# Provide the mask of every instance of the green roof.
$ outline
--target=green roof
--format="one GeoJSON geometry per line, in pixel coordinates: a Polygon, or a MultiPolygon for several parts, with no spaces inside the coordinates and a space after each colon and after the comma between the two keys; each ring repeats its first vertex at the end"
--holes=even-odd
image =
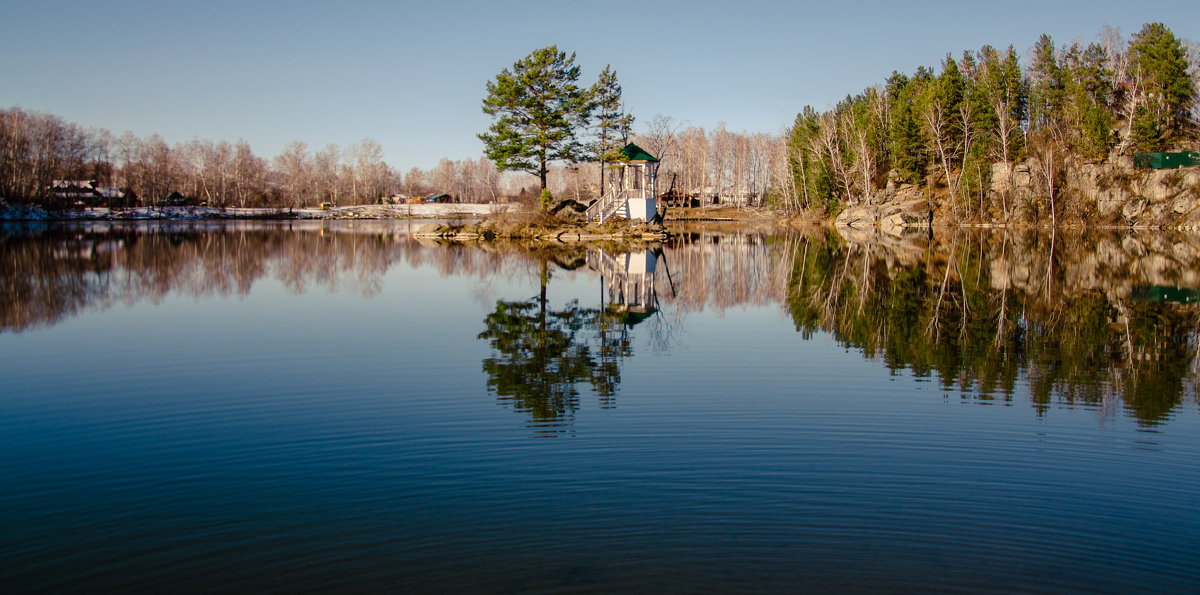
{"type": "Polygon", "coordinates": [[[621,153],[630,161],[635,161],[639,160],[653,162],[657,162],[661,161],[640,147],[633,143],[630,143],[621,149],[621,153]]]}

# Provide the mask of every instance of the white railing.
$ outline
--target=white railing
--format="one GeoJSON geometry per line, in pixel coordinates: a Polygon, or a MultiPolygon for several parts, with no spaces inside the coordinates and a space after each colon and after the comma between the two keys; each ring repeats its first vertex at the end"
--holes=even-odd
{"type": "Polygon", "coordinates": [[[626,205],[633,191],[627,190],[616,191],[604,196],[588,207],[585,213],[587,221],[591,222],[595,221],[602,224],[606,220],[610,218],[626,205]]]}

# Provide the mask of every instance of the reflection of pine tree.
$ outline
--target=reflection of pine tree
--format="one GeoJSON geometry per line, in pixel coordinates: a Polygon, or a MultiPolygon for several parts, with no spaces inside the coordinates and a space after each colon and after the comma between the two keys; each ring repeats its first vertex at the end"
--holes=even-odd
{"type": "Polygon", "coordinates": [[[583,308],[574,300],[560,310],[547,309],[546,286],[548,275],[543,267],[541,295],[526,301],[498,301],[494,311],[485,318],[485,329],[477,338],[488,340],[495,356],[483,360],[483,369],[488,375],[488,389],[496,394],[502,403],[510,403],[519,411],[528,411],[536,423],[568,420],[579,407],[578,383],[589,383],[605,407],[610,407],[620,380],[618,358],[632,354],[627,334],[609,331],[613,323],[600,310],[583,308]]]}
{"type": "Polygon", "coordinates": [[[616,385],[620,382],[619,358],[632,356],[632,347],[627,327],[619,314],[611,311],[597,311],[595,326],[598,331],[599,356],[590,379],[593,388],[599,398],[601,408],[615,408],[616,385]]]}

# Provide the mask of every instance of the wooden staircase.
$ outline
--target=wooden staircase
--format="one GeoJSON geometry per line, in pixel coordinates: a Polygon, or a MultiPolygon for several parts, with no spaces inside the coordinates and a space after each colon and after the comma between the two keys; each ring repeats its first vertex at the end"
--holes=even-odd
{"type": "Polygon", "coordinates": [[[628,216],[627,204],[631,194],[630,190],[618,190],[610,193],[604,196],[589,206],[585,212],[586,218],[589,223],[595,222],[601,224],[616,215],[623,213],[628,216]]]}

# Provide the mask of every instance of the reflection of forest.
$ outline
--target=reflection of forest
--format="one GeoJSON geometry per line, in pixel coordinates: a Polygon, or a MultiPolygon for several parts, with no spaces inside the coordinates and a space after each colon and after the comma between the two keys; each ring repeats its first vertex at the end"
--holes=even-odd
{"type": "MultiPolygon", "coordinates": [[[[675,316],[655,315],[644,327],[656,348],[671,349],[670,336],[683,313],[783,303],[801,333],[827,332],[844,345],[881,359],[889,368],[937,378],[946,389],[958,389],[980,402],[1012,400],[1019,381],[1029,383],[1034,406],[1043,409],[1051,403],[1084,404],[1112,411],[1123,405],[1143,423],[1161,422],[1181,402],[1197,397],[1200,330],[1200,237],[1176,234],[960,231],[901,239],[878,234],[816,230],[779,235],[699,228],[684,230],[658,250],[647,311],[664,309],[675,316]]],[[[442,274],[490,279],[498,275],[546,276],[555,270],[588,271],[587,248],[490,244],[478,246],[426,244],[408,237],[401,224],[322,225],[318,223],[156,223],[65,226],[7,226],[0,229],[0,331],[20,332],[113,304],[160,300],[170,293],[189,296],[247,294],[258,280],[273,278],[295,293],[315,287],[373,295],[382,289],[383,274],[396,265],[432,267],[442,274]]],[[[508,303],[505,314],[533,315],[538,326],[543,309],[548,324],[586,322],[587,333],[617,329],[628,343],[629,326],[614,323],[596,327],[616,304],[597,303],[599,310],[580,309],[564,319],[536,300],[508,303]]],[[[579,376],[610,397],[619,377],[608,372],[579,376]]],[[[593,359],[611,335],[588,338],[593,359]]],[[[572,407],[548,404],[547,417],[572,407]]]]}
{"type": "Polygon", "coordinates": [[[785,237],[767,235],[761,232],[747,233],[710,232],[693,230],[681,233],[671,238],[664,247],[662,261],[659,267],[658,297],[663,303],[672,304],[686,311],[702,311],[708,308],[720,312],[729,307],[751,305],[764,305],[780,303],[786,293],[791,255],[785,237]]]}
{"type": "Polygon", "coordinates": [[[860,349],[869,357],[879,357],[892,369],[908,368],[918,376],[936,375],[946,390],[956,387],[982,401],[1011,400],[1019,377],[1028,381],[1034,406],[1042,410],[1053,401],[1112,409],[1120,401],[1142,423],[1153,424],[1165,419],[1182,400],[1197,398],[1197,306],[1148,300],[1146,296],[1191,296],[1175,287],[1200,288],[1200,275],[1196,269],[1200,238],[1155,234],[1144,237],[1095,234],[1012,234],[957,230],[933,241],[923,237],[907,240],[870,235],[844,238],[818,233],[796,238],[787,304],[798,329],[806,335],[816,330],[830,333],[845,346],[860,349]],[[1145,291],[1149,288],[1171,288],[1163,292],[1145,291]]]}
{"type": "Polygon", "coordinates": [[[245,295],[261,279],[274,278],[295,294],[316,287],[373,295],[381,291],[383,274],[398,263],[433,267],[443,274],[486,276],[502,271],[509,260],[502,251],[469,249],[461,246],[426,246],[410,238],[398,227],[382,224],[325,226],[297,223],[156,224],[96,224],[80,226],[9,226],[0,231],[0,275],[3,299],[0,303],[0,331],[23,331],[60,321],[90,309],[104,309],[116,303],[159,300],[170,293],[199,297],[215,295],[245,295]]]}

